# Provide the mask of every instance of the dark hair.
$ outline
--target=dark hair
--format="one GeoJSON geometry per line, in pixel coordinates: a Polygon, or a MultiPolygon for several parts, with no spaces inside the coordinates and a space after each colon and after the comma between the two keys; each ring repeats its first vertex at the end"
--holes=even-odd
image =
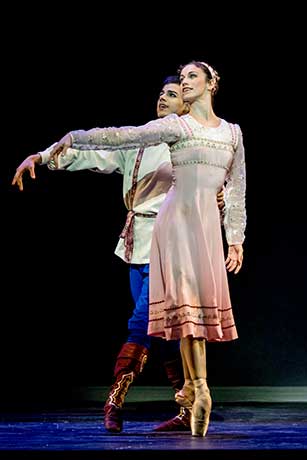
{"type": "Polygon", "coordinates": [[[180,79],[179,75],[170,75],[172,76],[168,76],[164,79],[163,84],[163,86],[167,84],[176,84],[180,85],[180,79]]]}

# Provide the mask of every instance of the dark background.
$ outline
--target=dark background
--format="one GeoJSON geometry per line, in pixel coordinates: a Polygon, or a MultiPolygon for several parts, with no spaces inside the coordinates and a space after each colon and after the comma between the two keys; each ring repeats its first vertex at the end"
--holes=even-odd
{"type": "MultiPolygon", "coordinates": [[[[4,20],[9,26],[5,37],[2,61],[3,124],[1,174],[0,178],[2,235],[1,332],[1,404],[69,401],[72,387],[82,385],[110,385],[115,356],[126,337],[127,322],[133,307],[129,289],[128,266],[113,254],[125,218],[120,175],[105,176],[88,172],[51,172],[45,167],[37,168],[37,181],[25,180],[25,191],[21,193],[10,185],[16,167],[28,155],[44,149],[72,129],[142,124],[155,117],[156,100],[163,78],[174,73],[179,65],[194,59],[208,61],[221,74],[220,89],[216,99],[216,113],[229,121],[239,123],[244,135],[247,169],[247,206],[248,222],[245,246],[245,264],[239,276],[229,278],[239,340],[223,344],[208,344],[208,368],[210,385],[307,385],[306,344],[307,305],[305,292],[306,278],[304,166],[305,144],[298,111],[303,99],[299,79],[303,74],[299,14],[277,10],[271,14],[263,7],[244,9],[232,4],[228,11],[221,7],[189,3],[179,9],[178,5],[160,8],[145,4],[143,8],[116,4],[98,9],[89,4],[66,12],[55,6],[23,7],[7,12],[4,20]]],[[[153,357],[138,382],[146,384],[168,384],[153,349],[153,357]]]]}

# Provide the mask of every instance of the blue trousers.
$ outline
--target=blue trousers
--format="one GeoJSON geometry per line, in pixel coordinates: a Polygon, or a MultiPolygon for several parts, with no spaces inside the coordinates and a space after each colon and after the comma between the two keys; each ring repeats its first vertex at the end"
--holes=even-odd
{"type": "Polygon", "coordinates": [[[132,315],[128,322],[128,327],[129,333],[127,341],[139,344],[149,349],[153,340],[156,340],[165,361],[173,359],[173,355],[178,354],[179,348],[179,341],[175,340],[167,341],[163,339],[151,337],[147,333],[149,317],[149,264],[130,264],[130,286],[132,295],[135,305],[132,315]]]}

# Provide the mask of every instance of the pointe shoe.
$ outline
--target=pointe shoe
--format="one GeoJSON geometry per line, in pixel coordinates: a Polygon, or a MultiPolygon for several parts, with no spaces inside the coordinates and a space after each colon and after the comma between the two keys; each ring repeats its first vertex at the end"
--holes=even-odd
{"type": "Polygon", "coordinates": [[[208,428],[212,403],[209,389],[207,385],[206,379],[197,379],[192,382],[194,382],[195,394],[195,399],[192,407],[191,422],[191,426],[192,436],[196,436],[203,437],[206,435],[208,428]]]}
{"type": "Polygon", "coordinates": [[[175,400],[179,405],[188,409],[191,411],[195,396],[194,393],[194,385],[192,380],[190,380],[186,379],[183,386],[181,390],[178,391],[175,395],[175,400]]]}

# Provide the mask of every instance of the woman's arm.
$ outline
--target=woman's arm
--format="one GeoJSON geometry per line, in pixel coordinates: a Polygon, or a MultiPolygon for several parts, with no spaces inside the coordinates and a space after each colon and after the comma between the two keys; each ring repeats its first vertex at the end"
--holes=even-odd
{"type": "Polygon", "coordinates": [[[63,157],[66,153],[68,148],[72,147],[77,149],[94,150],[107,149],[105,150],[116,149],[127,149],[143,147],[164,143],[171,144],[181,139],[186,136],[184,129],[179,120],[179,116],[174,113],[163,118],[152,121],[144,125],[136,127],[104,128],[97,128],[86,131],[73,131],[64,136],[55,146],[51,154],[51,158],[57,167],[57,160],[60,155],[63,157]]]}

